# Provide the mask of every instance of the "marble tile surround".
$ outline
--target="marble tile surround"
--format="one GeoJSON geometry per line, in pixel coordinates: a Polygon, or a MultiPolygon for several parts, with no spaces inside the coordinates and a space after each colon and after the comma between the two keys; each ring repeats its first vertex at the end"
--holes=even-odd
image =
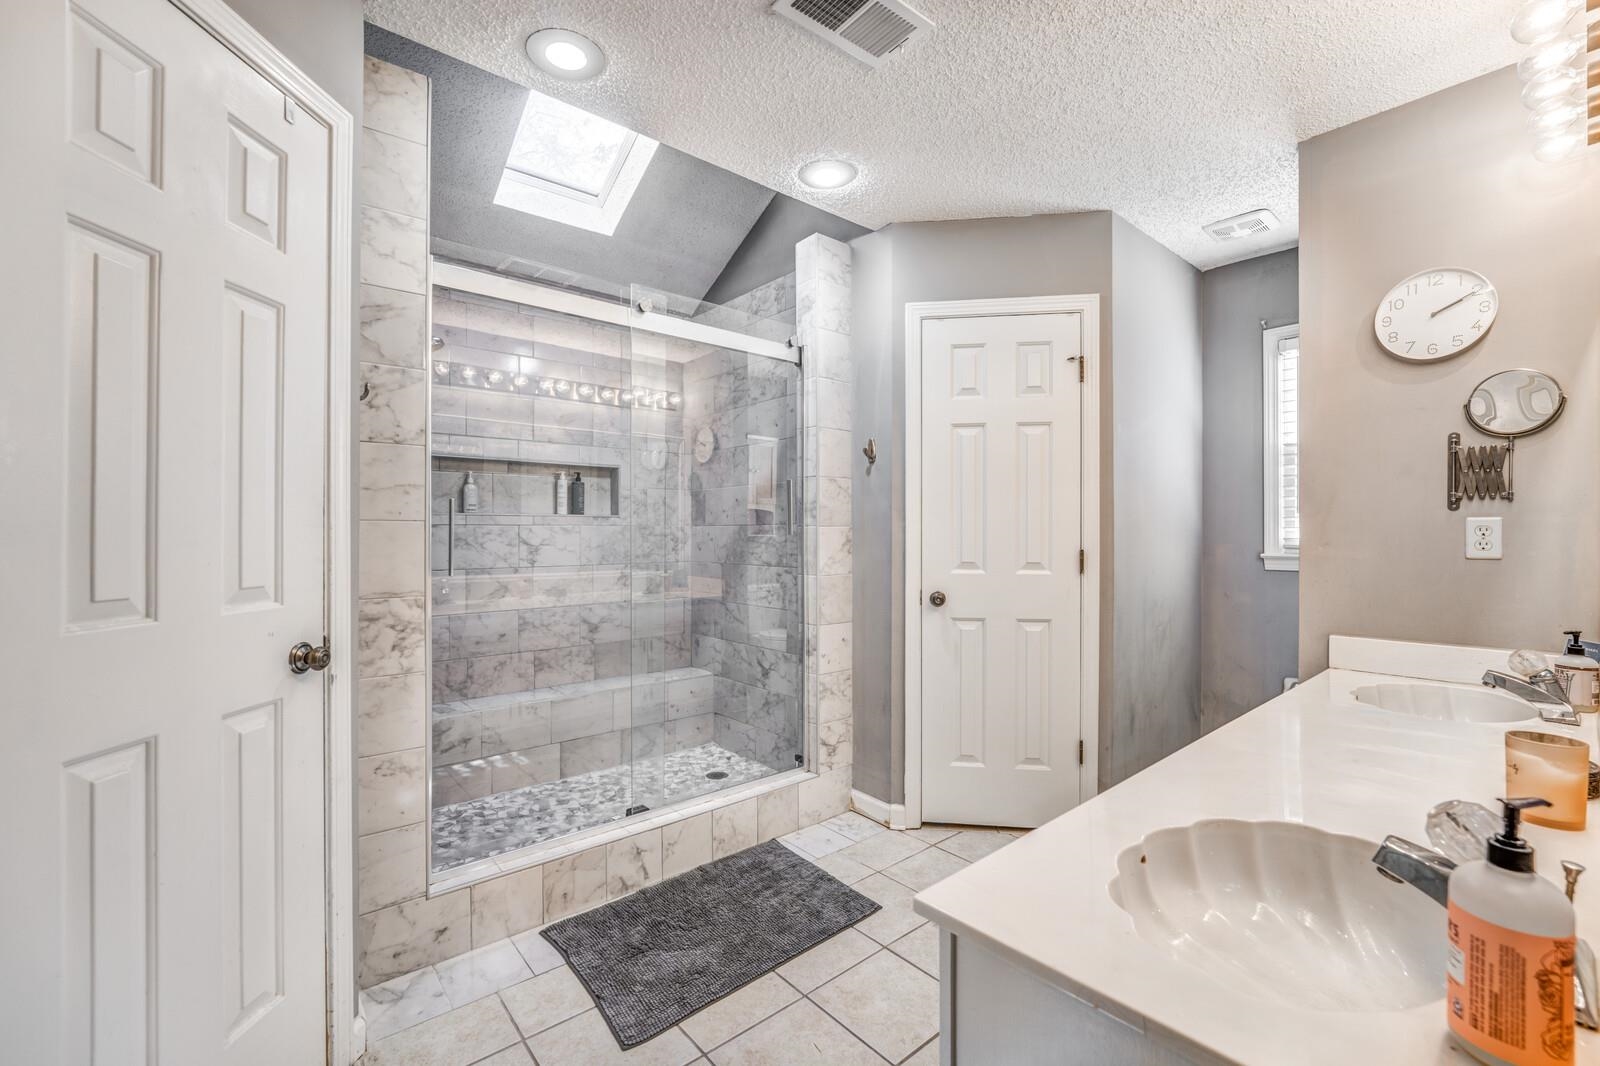
{"type": "MultiPolygon", "coordinates": [[[[849,795],[848,672],[806,673],[807,736],[816,736],[818,715],[843,726],[813,778],[780,789],[773,799],[740,799],[637,834],[638,843],[595,848],[428,897],[425,890],[424,817],[411,773],[429,742],[424,598],[402,574],[414,552],[416,573],[426,572],[419,548],[426,534],[426,411],[418,408],[415,372],[427,373],[431,330],[427,276],[428,84],[424,77],[369,57],[365,66],[364,139],[383,150],[364,152],[361,180],[360,358],[367,395],[359,408],[361,541],[374,555],[361,561],[357,754],[370,770],[360,781],[361,805],[371,821],[358,829],[358,980],[363,989],[421,970],[706,861],[755,844],[764,826],[769,834],[816,824],[847,809],[849,795]]],[[[815,236],[800,244],[794,290],[800,330],[809,350],[804,380],[811,411],[832,409],[815,424],[832,430],[849,428],[837,391],[823,382],[849,382],[848,246],[815,236]]],[[[849,468],[806,470],[807,518],[821,528],[849,528],[849,468]]],[[[774,340],[787,333],[785,294],[779,288],[749,300],[740,310],[766,322],[774,340]]],[[[597,434],[579,429],[552,424],[548,445],[598,446],[597,434]]],[[[848,536],[830,533],[829,577],[847,575],[848,536]]],[[[419,994],[449,1002],[437,979],[419,994]]],[[[836,592],[824,622],[841,624],[836,592]]]]}

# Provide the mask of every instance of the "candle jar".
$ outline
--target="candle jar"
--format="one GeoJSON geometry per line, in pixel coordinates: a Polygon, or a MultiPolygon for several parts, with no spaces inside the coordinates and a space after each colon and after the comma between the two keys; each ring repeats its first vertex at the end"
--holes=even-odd
{"type": "Polygon", "coordinates": [[[1505,734],[1506,796],[1538,797],[1548,801],[1552,806],[1523,811],[1523,819],[1534,824],[1565,830],[1583,830],[1586,824],[1588,788],[1589,747],[1586,743],[1556,734],[1514,729],[1505,734]]]}

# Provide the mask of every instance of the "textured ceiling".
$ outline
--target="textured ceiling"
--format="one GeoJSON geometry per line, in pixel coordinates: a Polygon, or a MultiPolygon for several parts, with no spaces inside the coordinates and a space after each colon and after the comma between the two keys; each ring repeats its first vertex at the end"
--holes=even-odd
{"type": "Polygon", "coordinates": [[[1035,0],[911,0],[937,27],[873,70],[774,14],[765,0],[365,0],[370,21],[526,85],[538,88],[760,183],[874,228],[890,222],[1112,209],[1200,268],[1293,243],[1297,222],[1296,142],[1514,62],[1518,53],[1506,29],[1517,0],[1412,1],[1331,0],[1310,4],[1281,0],[1104,0],[1070,3],[1035,0]],[[527,33],[545,26],[569,27],[592,36],[608,52],[609,69],[592,83],[560,83],[534,70],[520,50],[527,33]],[[1265,205],[1281,216],[1285,229],[1248,241],[1219,245],[1199,231],[1206,221],[1265,205]],[[863,176],[847,190],[821,195],[804,190],[793,177],[800,163],[825,154],[858,160],[863,176]]]}

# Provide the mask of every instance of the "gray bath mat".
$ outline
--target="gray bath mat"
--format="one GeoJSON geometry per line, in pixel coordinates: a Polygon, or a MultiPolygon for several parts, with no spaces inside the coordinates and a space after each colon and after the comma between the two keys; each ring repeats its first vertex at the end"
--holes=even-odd
{"type": "Polygon", "coordinates": [[[559,950],[598,1005],[601,1014],[624,1049],[638,1045],[880,909],[879,905],[777,842],[769,841],[651,886],[625,898],[551,925],[542,934],[559,950]]]}

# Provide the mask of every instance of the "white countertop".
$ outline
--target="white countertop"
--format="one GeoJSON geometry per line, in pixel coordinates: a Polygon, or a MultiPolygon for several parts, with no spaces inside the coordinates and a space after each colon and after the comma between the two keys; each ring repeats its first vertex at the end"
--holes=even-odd
{"type": "MultiPolygon", "coordinates": [[[[915,909],[949,932],[979,942],[1015,965],[1162,1040],[1250,1066],[1347,1063],[1458,1066],[1473,1061],[1449,1044],[1442,999],[1407,1011],[1350,1013],[1287,1007],[1231,990],[1142,939],[1109,892],[1118,854],[1154,830],[1214,818],[1297,822],[1377,842],[1391,832],[1426,845],[1425,816],[1432,805],[1451,798],[1470,799],[1497,810],[1495,799],[1504,793],[1503,732],[1530,726],[1434,722],[1358,705],[1349,695],[1357,685],[1403,678],[1474,682],[1486,667],[1504,669],[1505,652],[1334,639],[1331,668],[916,896],[915,909]]],[[[1600,946],[1600,825],[1599,819],[1579,834],[1527,825],[1539,873],[1561,884],[1560,860],[1575,859],[1590,868],[1577,894],[1578,933],[1600,946]]],[[[1600,1034],[1578,1028],[1578,1063],[1600,1063],[1600,1034]]],[[[1564,731],[1596,746],[1596,718],[1586,715],[1582,727],[1564,731]]]]}

